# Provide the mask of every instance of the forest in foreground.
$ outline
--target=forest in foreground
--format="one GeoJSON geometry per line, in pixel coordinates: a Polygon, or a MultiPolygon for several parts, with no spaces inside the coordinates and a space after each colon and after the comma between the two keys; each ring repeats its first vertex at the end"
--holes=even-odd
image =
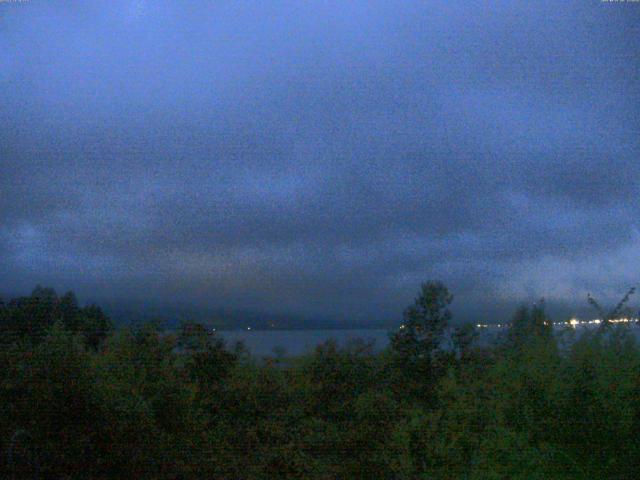
{"type": "Polygon", "coordinates": [[[96,479],[276,479],[635,479],[640,468],[640,349],[626,325],[603,324],[567,342],[553,332],[542,303],[516,310],[505,338],[490,345],[479,345],[472,325],[455,328],[452,349],[442,349],[442,336],[451,323],[451,293],[440,282],[425,282],[412,305],[405,309],[403,327],[391,333],[390,347],[376,353],[366,342],[353,342],[341,348],[331,341],[321,344],[309,355],[293,358],[254,358],[240,345],[229,345],[197,323],[184,323],[177,332],[165,332],[152,323],[133,328],[116,328],[98,306],[80,307],[72,292],[59,297],[52,289],[37,287],[31,296],[0,302],[0,464],[4,478],[96,479]]]}

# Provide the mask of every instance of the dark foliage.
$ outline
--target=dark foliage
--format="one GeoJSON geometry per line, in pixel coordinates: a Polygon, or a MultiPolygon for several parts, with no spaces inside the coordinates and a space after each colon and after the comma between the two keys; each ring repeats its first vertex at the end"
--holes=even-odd
{"type": "Polygon", "coordinates": [[[0,441],[2,478],[38,478],[245,479],[297,478],[314,479],[550,479],[637,478],[640,458],[640,351],[628,329],[616,326],[579,337],[567,348],[559,349],[542,304],[517,310],[504,343],[479,347],[473,326],[457,327],[452,336],[452,348],[445,348],[443,335],[451,317],[448,307],[453,298],[441,283],[426,282],[414,304],[405,311],[403,328],[393,334],[390,349],[376,354],[366,342],[354,342],[340,349],[334,341],[320,344],[312,354],[298,358],[253,359],[240,345],[234,349],[198,323],[184,323],[175,335],[150,324],[134,329],[111,330],[109,319],[96,307],[80,307],[72,293],[58,297],[53,290],[38,287],[31,296],[0,303],[0,441]]]}

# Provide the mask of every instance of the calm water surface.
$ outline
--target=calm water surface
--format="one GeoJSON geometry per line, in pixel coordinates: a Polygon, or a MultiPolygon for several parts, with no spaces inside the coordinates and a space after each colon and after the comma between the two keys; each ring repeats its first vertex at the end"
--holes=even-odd
{"type": "Polygon", "coordinates": [[[236,341],[243,341],[251,353],[258,356],[272,355],[277,347],[284,348],[286,355],[299,355],[310,352],[319,344],[332,338],[341,346],[353,339],[373,340],[375,349],[380,350],[387,346],[389,341],[388,330],[380,329],[355,329],[353,330],[281,330],[265,331],[259,330],[253,331],[239,330],[218,332],[219,335],[227,341],[228,345],[232,346],[236,341]]]}
{"type": "MultiPolygon", "coordinates": [[[[374,342],[374,350],[383,350],[389,343],[389,329],[357,329],[329,330],[274,330],[270,331],[258,330],[249,331],[245,330],[223,331],[216,332],[231,346],[238,341],[242,341],[252,354],[258,356],[274,355],[274,349],[283,348],[286,355],[300,355],[311,352],[317,345],[332,338],[342,347],[351,340],[360,339],[374,342]]],[[[484,328],[478,330],[480,344],[488,344],[506,334],[506,328],[484,328]]],[[[640,341],[640,326],[634,326],[629,329],[633,336],[640,341]]],[[[594,330],[591,326],[587,327],[579,326],[574,332],[575,337],[587,330],[594,330]]],[[[572,337],[565,337],[562,332],[569,329],[557,327],[554,330],[559,339],[572,337]]],[[[446,334],[443,347],[449,346],[450,341],[446,334]]]]}

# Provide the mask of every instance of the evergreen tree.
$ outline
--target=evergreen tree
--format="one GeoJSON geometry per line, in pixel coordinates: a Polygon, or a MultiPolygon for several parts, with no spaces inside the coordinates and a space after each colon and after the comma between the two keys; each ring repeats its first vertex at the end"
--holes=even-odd
{"type": "Polygon", "coordinates": [[[553,333],[551,320],[546,316],[544,301],[542,300],[530,309],[524,305],[517,309],[513,317],[508,333],[508,345],[513,348],[520,350],[527,344],[537,341],[548,341],[552,339],[553,333]]]}
{"type": "Polygon", "coordinates": [[[418,399],[429,403],[434,400],[434,390],[438,379],[444,372],[448,359],[440,348],[444,333],[452,316],[448,307],[454,298],[442,283],[434,281],[430,281],[422,284],[420,293],[413,304],[404,311],[404,323],[391,337],[391,347],[395,360],[395,368],[399,370],[398,381],[399,387],[418,399]]]}
{"type": "Polygon", "coordinates": [[[419,296],[415,299],[414,304],[408,307],[404,312],[404,322],[398,331],[392,335],[391,340],[392,348],[403,357],[412,358],[430,358],[440,346],[443,335],[452,317],[449,307],[453,299],[447,288],[441,282],[429,281],[422,284],[419,296]]]}

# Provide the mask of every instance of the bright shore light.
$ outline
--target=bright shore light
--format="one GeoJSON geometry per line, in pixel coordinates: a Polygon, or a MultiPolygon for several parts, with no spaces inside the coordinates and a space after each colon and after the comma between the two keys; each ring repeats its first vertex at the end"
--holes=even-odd
{"type": "MultiPolygon", "coordinates": [[[[575,328],[579,326],[594,325],[600,325],[604,321],[600,319],[584,320],[579,320],[576,318],[572,318],[568,321],[552,322],[545,321],[544,324],[558,327],[565,326],[569,326],[575,328]]],[[[640,318],[625,318],[612,319],[608,321],[613,324],[626,323],[640,325],[640,318]]],[[[477,323],[475,328],[508,328],[511,323],[485,324],[477,323]]],[[[403,326],[399,327],[403,329],[403,326]]]]}

